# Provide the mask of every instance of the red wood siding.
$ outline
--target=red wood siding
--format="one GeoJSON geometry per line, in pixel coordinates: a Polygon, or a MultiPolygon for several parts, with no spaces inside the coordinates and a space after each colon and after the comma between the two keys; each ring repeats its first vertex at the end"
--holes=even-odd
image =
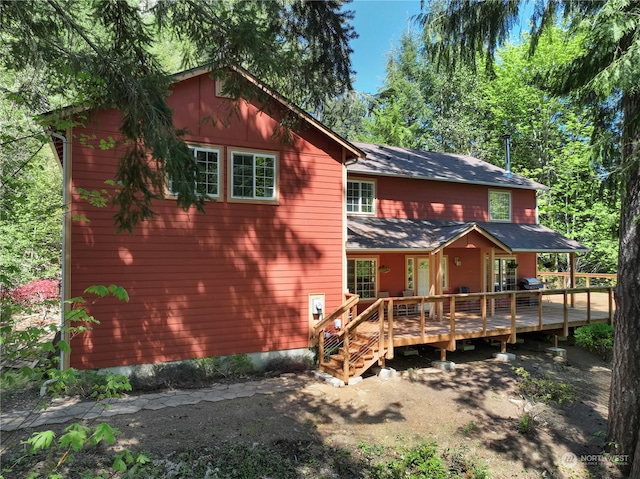
{"type": "MultiPolygon", "coordinates": [[[[493,189],[505,191],[509,190],[473,184],[440,182],[436,181],[386,177],[376,177],[377,216],[382,217],[435,219],[465,221],[488,221],[488,190],[493,189]]],[[[536,223],[536,194],[535,190],[511,189],[512,211],[512,223],[536,223]]],[[[357,178],[364,178],[361,174],[357,178]]]]}
{"type": "MultiPolygon", "coordinates": [[[[175,111],[175,125],[189,129],[188,141],[221,146],[223,197],[217,202],[207,202],[205,214],[178,209],[174,200],[157,200],[153,208],[160,216],[137,227],[132,234],[115,235],[112,208],[93,208],[73,194],[72,213],[87,216],[91,222],[73,222],[71,250],[71,296],[82,295],[85,287],[95,284],[116,284],[125,287],[131,298],[129,304],[104,298],[88,308],[100,323],[92,332],[78,336],[72,343],[71,366],[82,369],[108,367],[213,356],[308,347],[308,293],[325,293],[327,310],[338,308],[343,296],[342,275],[343,228],[342,219],[342,171],[340,147],[310,128],[295,136],[293,144],[285,146],[271,137],[277,121],[250,104],[242,103],[236,114],[227,118],[226,100],[215,97],[213,82],[204,75],[176,84],[169,100],[175,111]],[[266,149],[279,154],[279,205],[232,203],[225,201],[228,148],[266,149]]],[[[110,136],[117,138],[118,113],[104,112],[92,115],[88,127],[74,129],[72,156],[73,188],[103,189],[105,180],[114,178],[119,151],[82,146],[81,139],[95,136],[93,143],[110,136]]]]}

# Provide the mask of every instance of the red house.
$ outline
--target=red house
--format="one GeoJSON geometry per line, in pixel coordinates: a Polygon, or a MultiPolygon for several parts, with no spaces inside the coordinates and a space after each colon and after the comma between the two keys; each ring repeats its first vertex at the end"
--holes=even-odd
{"type": "Polygon", "coordinates": [[[392,296],[414,295],[419,296],[448,293],[505,291],[517,289],[521,279],[537,277],[537,252],[570,253],[588,251],[582,245],[538,224],[536,192],[547,188],[541,184],[510,173],[498,167],[468,156],[430,152],[394,147],[353,143],[366,153],[367,158],[349,166],[346,196],[349,236],[346,250],[349,270],[348,287],[362,298],[377,298],[381,291],[392,296]],[[384,273],[366,279],[361,273],[367,270],[384,273]]]}
{"type": "Polygon", "coordinates": [[[536,252],[575,252],[585,248],[537,224],[536,191],[545,187],[473,158],[348,142],[238,68],[244,79],[262,87],[280,107],[267,112],[254,100],[238,102],[238,115],[228,117],[228,99],[220,95],[221,87],[202,68],[177,75],[169,99],[176,126],[189,131],[185,138],[202,169],[207,194],[206,213],[179,209],[169,188],[153,206],[159,216],[138,226],[132,235],[115,233],[112,208],[95,208],[81,198],[77,190],[101,190],[115,174],[121,147],[104,150],[93,146],[103,140],[117,139],[120,116],[117,111],[89,111],[85,126],[72,128],[54,141],[66,147],[60,154],[64,163],[67,202],[72,212],[66,215],[63,290],[65,298],[80,296],[88,285],[115,284],[126,288],[130,302],[104,299],[89,305],[89,312],[101,322],[93,330],[74,338],[68,365],[81,369],[128,366],[203,357],[239,354],[304,354],[318,319],[341,307],[347,291],[360,295],[360,309],[380,297],[515,289],[519,278],[536,276],[536,252]],[[302,121],[286,145],[272,136],[284,113],[293,111],[302,121]],[[73,215],[90,221],[71,221],[73,215]]]}

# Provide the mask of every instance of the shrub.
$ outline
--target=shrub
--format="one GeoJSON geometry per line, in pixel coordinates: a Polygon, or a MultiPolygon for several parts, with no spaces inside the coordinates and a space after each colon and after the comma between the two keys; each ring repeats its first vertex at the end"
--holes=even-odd
{"type": "Polygon", "coordinates": [[[566,402],[573,402],[575,398],[574,386],[559,381],[548,374],[543,377],[535,377],[523,368],[519,367],[514,370],[519,379],[518,386],[522,395],[530,397],[537,401],[548,403],[550,401],[555,401],[559,404],[566,402]]]}
{"type": "Polygon", "coordinates": [[[57,300],[59,297],[59,285],[58,281],[47,279],[43,279],[30,282],[15,289],[8,294],[17,303],[25,305],[33,305],[48,300],[57,300]]]}
{"type": "Polygon", "coordinates": [[[518,421],[517,429],[521,434],[526,435],[532,435],[535,430],[535,424],[534,419],[529,413],[525,413],[518,421]]]}
{"type": "Polygon", "coordinates": [[[272,359],[267,362],[264,368],[266,375],[273,375],[285,373],[298,373],[310,370],[314,366],[308,358],[277,357],[272,359]]]}
{"type": "Polygon", "coordinates": [[[598,356],[605,360],[610,359],[613,351],[614,335],[614,328],[610,325],[602,323],[594,323],[577,328],[574,332],[575,341],[577,345],[598,356]]]}

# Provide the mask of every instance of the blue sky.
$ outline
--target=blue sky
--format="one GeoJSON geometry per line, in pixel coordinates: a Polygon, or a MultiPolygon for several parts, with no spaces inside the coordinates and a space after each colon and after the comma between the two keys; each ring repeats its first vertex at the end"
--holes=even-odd
{"type": "MultiPolygon", "coordinates": [[[[385,75],[387,55],[393,47],[398,47],[401,34],[409,28],[418,31],[419,27],[409,18],[420,13],[420,0],[354,0],[345,7],[355,12],[355,17],[351,23],[360,37],[350,43],[354,51],[351,58],[353,68],[356,72],[354,89],[361,92],[376,93],[378,87],[382,85],[385,75]]],[[[533,9],[533,1],[525,1],[521,9],[521,22],[514,27],[512,35],[512,41],[518,41],[522,30],[529,31],[528,20],[531,16],[533,9]]]]}
{"type": "MultiPolygon", "coordinates": [[[[350,43],[354,51],[351,58],[353,69],[357,72],[355,78],[354,89],[365,93],[377,93],[377,87],[382,85],[385,74],[387,54],[393,46],[398,46],[402,32],[409,28],[408,18],[420,12],[420,0],[355,0],[347,5],[347,9],[355,11],[355,17],[352,24],[360,37],[350,43]]],[[[411,23],[411,28],[416,29],[415,23],[411,23]]]]}

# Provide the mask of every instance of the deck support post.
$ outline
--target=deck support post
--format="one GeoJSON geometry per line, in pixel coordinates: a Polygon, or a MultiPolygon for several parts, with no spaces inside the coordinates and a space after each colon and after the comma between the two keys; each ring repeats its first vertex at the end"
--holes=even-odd
{"type": "Polygon", "coordinates": [[[503,340],[502,342],[501,340],[501,353],[506,353],[507,351],[507,342],[503,340]]]}
{"type": "Polygon", "coordinates": [[[446,354],[447,352],[445,348],[440,348],[440,359],[442,362],[446,361],[446,354]]]}
{"type": "MultiPolygon", "coordinates": [[[[573,253],[569,253],[570,267],[570,277],[571,289],[575,289],[577,286],[575,282],[576,280],[576,276],[575,267],[576,269],[575,253],[571,252],[573,253]]],[[[575,308],[575,294],[572,292],[570,302],[571,308],[575,308]]]]}
{"type": "Polygon", "coordinates": [[[614,315],[613,308],[614,292],[614,288],[615,287],[611,286],[609,288],[608,301],[609,315],[608,320],[608,324],[612,326],[614,325],[614,315]]]}
{"type": "Polygon", "coordinates": [[[554,348],[558,348],[558,335],[556,334],[554,334],[553,337],[554,348]]]}

